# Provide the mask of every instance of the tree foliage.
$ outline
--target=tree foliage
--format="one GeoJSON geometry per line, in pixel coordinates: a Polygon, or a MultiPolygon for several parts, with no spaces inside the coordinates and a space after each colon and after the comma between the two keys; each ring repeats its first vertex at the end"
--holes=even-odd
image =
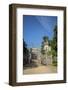
{"type": "Polygon", "coordinates": [[[57,57],[57,27],[56,25],[53,31],[53,37],[50,41],[49,38],[50,37],[46,36],[43,37],[43,41],[41,47],[41,52],[44,56],[45,52],[44,47],[44,42],[48,41],[49,46],[51,46],[51,51],[48,52],[48,55],[51,55],[51,53],[53,58],[53,62],[56,66],[57,64],[57,59],[56,61],[57,57]]]}
{"type": "Polygon", "coordinates": [[[51,42],[52,54],[53,56],[57,56],[57,27],[56,25],[53,31],[54,33],[53,34],[53,38],[51,42]]]}
{"type": "Polygon", "coordinates": [[[23,39],[23,65],[27,64],[28,63],[29,51],[27,48],[27,45],[25,41],[23,39]]]}
{"type": "Polygon", "coordinates": [[[43,41],[41,47],[41,52],[44,56],[45,52],[44,47],[44,42],[45,42],[49,40],[48,36],[44,36],[43,39],[43,41]]]}
{"type": "Polygon", "coordinates": [[[53,61],[53,65],[57,66],[57,27],[56,25],[53,31],[54,33],[53,34],[53,38],[51,42],[52,53],[53,61]]]}
{"type": "Polygon", "coordinates": [[[27,46],[27,45],[23,39],[23,51],[26,55],[28,51],[27,46]]]}
{"type": "Polygon", "coordinates": [[[44,36],[43,39],[44,42],[48,41],[48,36],[44,36]]]}

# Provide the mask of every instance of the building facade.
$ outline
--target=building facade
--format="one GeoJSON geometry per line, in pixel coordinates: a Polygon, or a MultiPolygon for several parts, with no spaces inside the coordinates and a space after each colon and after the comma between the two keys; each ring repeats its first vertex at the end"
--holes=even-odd
{"type": "Polygon", "coordinates": [[[53,64],[52,63],[52,54],[47,54],[51,52],[51,46],[49,46],[48,41],[46,42],[44,42],[44,49],[45,53],[44,56],[41,52],[41,48],[31,48],[30,51],[29,63],[31,61],[35,61],[40,64],[49,65],[53,64]]]}
{"type": "Polygon", "coordinates": [[[49,65],[53,64],[52,63],[52,57],[51,50],[51,46],[49,46],[48,39],[45,43],[44,41],[44,43],[43,47],[44,45],[43,49],[45,53],[45,54],[40,56],[43,58],[41,58],[42,62],[42,64],[49,65]]]}

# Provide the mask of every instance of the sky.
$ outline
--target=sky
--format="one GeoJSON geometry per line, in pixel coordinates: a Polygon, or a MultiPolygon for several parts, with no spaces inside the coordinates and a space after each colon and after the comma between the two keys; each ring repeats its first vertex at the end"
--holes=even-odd
{"type": "Polygon", "coordinates": [[[52,40],[54,27],[57,25],[57,17],[55,16],[36,16],[28,15],[24,15],[23,18],[23,36],[24,40],[26,43],[28,48],[40,48],[41,44],[43,40],[43,39],[44,36],[48,36],[50,40],[51,38],[52,40]]]}

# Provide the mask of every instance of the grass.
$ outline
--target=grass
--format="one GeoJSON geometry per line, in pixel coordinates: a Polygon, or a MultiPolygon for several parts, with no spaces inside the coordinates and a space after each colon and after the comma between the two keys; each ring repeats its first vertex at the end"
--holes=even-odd
{"type": "Polygon", "coordinates": [[[53,66],[57,66],[57,60],[53,60],[52,64],[53,66]]]}

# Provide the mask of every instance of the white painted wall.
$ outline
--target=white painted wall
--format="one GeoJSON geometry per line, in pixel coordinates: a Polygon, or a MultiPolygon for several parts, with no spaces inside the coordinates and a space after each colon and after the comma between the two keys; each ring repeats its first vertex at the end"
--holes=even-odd
{"type": "MultiPolygon", "coordinates": [[[[59,84],[45,85],[30,86],[25,87],[27,86],[21,87],[23,86],[17,87],[12,87],[8,85],[8,78],[9,76],[8,75],[9,71],[8,73],[9,67],[9,44],[8,46],[9,42],[8,39],[9,41],[9,5],[10,3],[14,3],[29,4],[35,4],[46,5],[61,6],[66,6],[67,8],[67,10],[68,11],[68,4],[68,0],[0,0],[0,90],[33,90],[37,89],[38,90],[45,90],[45,89],[49,90],[53,89],[51,90],[68,90],[68,83],[64,84],[59,84]]],[[[68,81],[68,77],[67,78],[67,83],[68,81]]],[[[67,15],[68,17],[68,12],[67,12],[67,15]]],[[[67,22],[68,22],[68,18],[67,18],[67,22]]],[[[67,31],[67,35],[68,34],[68,31],[67,31]]],[[[67,60],[67,64],[68,65],[68,62],[67,60]]],[[[68,52],[68,47],[67,50],[68,52]]],[[[68,68],[68,66],[67,65],[67,68],[68,68]]],[[[68,25],[67,28],[68,29],[68,25]]],[[[68,35],[67,36],[68,39],[68,35]]],[[[67,74],[68,75],[68,71],[67,74]]],[[[68,45],[68,42],[67,43],[68,45]]],[[[68,60],[68,57],[67,58],[68,60]]]]}

